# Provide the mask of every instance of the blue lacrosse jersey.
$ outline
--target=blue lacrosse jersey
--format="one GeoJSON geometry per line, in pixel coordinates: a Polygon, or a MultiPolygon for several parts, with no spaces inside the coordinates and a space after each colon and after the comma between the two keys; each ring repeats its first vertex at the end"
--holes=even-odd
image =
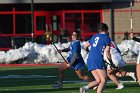
{"type": "Polygon", "coordinates": [[[74,58],[74,54],[77,53],[77,57],[78,56],[76,60],[72,66],[71,67],[76,70],[80,69],[84,69],[85,65],[84,61],[81,54],[81,47],[80,40],[75,40],[71,42],[69,47],[70,51],[68,59],[67,57],[68,62],[71,62],[74,58]]]}
{"type": "Polygon", "coordinates": [[[91,37],[91,39],[87,41],[89,42],[91,47],[87,61],[88,71],[90,71],[98,69],[106,69],[105,63],[103,57],[104,50],[106,46],[109,46],[111,41],[110,37],[106,34],[99,34],[101,33],[97,34],[91,37]]]}

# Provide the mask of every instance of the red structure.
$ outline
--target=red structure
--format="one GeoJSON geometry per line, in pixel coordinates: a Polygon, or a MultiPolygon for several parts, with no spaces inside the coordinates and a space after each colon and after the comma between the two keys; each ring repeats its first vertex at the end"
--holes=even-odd
{"type": "MultiPolygon", "coordinates": [[[[102,4],[79,3],[80,4],[62,4],[49,4],[45,3],[47,4],[34,4],[34,41],[38,43],[46,44],[48,43],[43,36],[46,30],[46,29],[51,30],[52,30],[53,34],[53,41],[56,42],[60,41],[61,42],[66,42],[70,40],[70,36],[69,35],[74,31],[78,31],[81,35],[81,39],[84,40],[88,39],[89,37],[97,32],[98,25],[102,22],[102,4]]],[[[22,46],[27,42],[31,41],[32,37],[32,30],[31,15],[32,13],[30,4],[4,4],[0,5],[0,21],[1,19],[0,26],[0,50],[7,50],[13,48],[17,48],[22,46]]]]}

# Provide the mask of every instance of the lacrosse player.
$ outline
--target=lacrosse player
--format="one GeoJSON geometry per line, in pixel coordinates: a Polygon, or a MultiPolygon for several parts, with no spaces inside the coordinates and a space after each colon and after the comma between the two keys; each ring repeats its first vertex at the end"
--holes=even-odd
{"type": "Polygon", "coordinates": [[[91,46],[89,54],[87,61],[88,72],[89,71],[90,71],[94,77],[95,79],[96,80],[89,83],[89,84],[85,86],[80,88],[80,93],[87,93],[88,89],[94,87],[94,86],[98,86],[97,91],[97,93],[102,93],[105,85],[106,83],[107,74],[106,73],[106,68],[105,63],[103,57],[104,50],[106,54],[109,59],[111,60],[110,51],[110,44],[111,40],[109,36],[107,35],[109,27],[108,29],[108,26],[104,23],[102,23],[99,30],[99,33],[98,33],[91,37],[90,41],[89,39],[88,41],[84,46],[85,50],[86,49],[90,46],[91,46]]]}
{"type": "Polygon", "coordinates": [[[113,64],[115,65],[115,68],[111,67],[110,62],[106,56],[105,52],[104,55],[104,59],[107,63],[107,74],[110,79],[117,85],[117,88],[115,89],[120,89],[124,88],[124,86],[122,82],[121,84],[117,78],[118,77],[129,76],[133,78],[135,82],[136,80],[135,73],[133,72],[128,72],[125,70],[125,66],[126,64],[123,59],[119,50],[115,42],[111,41],[110,48],[110,52],[113,64]],[[115,73],[116,73],[116,75],[112,74],[115,73]]]}
{"type": "Polygon", "coordinates": [[[66,52],[70,51],[69,56],[67,59],[67,62],[64,62],[60,65],[59,70],[60,74],[59,75],[59,82],[55,84],[54,83],[52,87],[57,88],[63,88],[63,84],[64,72],[66,70],[69,68],[70,68],[74,69],[79,78],[80,78],[86,81],[90,82],[92,81],[92,77],[91,79],[90,77],[85,75],[82,69],[86,68],[85,67],[85,64],[81,54],[81,49],[80,40],[78,40],[78,34],[77,32],[73,32],[72,35],[72,42],[71,42],[69,47],[65,49],[59,51],[62,52],[66,52]]]}

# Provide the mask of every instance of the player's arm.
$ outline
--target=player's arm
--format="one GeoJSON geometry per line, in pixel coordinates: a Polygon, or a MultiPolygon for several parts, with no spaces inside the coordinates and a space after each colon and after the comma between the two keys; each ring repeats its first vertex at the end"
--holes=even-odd
{"type": "Polygon", "coordinates": [[[90,52],[89,48],[86,48],[86,51],[89,52],[90,52]]]}
{"type": "Polygon", "coordinates": [[[105,51],[106,55],[109,60],[111,60],[110,47],[111,46],[106,46],[105,51]]]}
{"type": "Polygon", "coordinates": [[[115,68],[115,66],[112,60],[110,52],[110,46],[106,46],[105,50],[106,56],[110,63],[108,64],[113,68],[115,68]]]}
{"type": "Polygon", "coordinates": [[[86,42],[85,46],[84,44],[84,49],[87,51],[89,51],[88,46],[89,48],[90,44],[89,42],[86,42]]]}
{"type": "Polygon", "coordinates": [[[87,48],[83,47],[86,45],[82,45],[81,48],[85,50],[87,52],[89,52],[90,51],[88,47],[87,48]]]}
{"type": "Polygon", "coordinates": [[[135,41],[140,42],[140,39],[135,37],[131,38],[135,41]]]}
{"type": "Polygon", "coordinates": [[[61,52],[67,52],[71,50],[68,48],[64,48],[66,49],[62,49],[61,52]]]}
{"type": "Polygon", "coordinates": [[[131,40],[132,39],[135,41],[140,42],[140,39],[135,37],[133,34],[134,33],[130,33],[131,40]]]}
{"type": "Polygon", "coordinates": [[[67,48],[65,48],[61,50],[58,51],[60,52],[69,52],[70,50],[70,46],[67,48]]]}

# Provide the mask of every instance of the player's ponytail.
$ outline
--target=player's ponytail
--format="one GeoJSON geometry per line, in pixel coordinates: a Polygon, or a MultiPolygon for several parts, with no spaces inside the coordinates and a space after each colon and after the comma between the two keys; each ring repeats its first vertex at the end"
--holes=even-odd
{"type": "Polygon", "coordinates": [[[78,31],[74,31],[77,35],[76,34],[77,39],[80,39],[80,32],[78,31]]]}
{"type": "Polygon", "coordinates": [[[99,28],[99,31],[102,31],[100,32],[104,31],[108,31],[109,27],[108,28],[107,24],[103,23],[102,22],[99,28]]]}

